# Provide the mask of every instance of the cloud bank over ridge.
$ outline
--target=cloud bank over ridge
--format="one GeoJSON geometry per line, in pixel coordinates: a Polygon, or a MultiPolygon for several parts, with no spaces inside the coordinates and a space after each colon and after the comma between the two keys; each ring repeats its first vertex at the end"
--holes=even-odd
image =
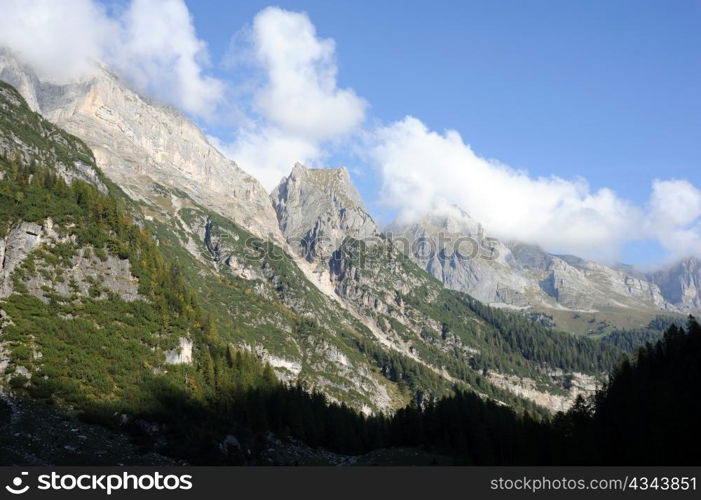
{"type": "Polygon", "coordinates": [[[133,0],[125,9],[111,13],[101,4],[93,0],[1,0],[0,5],[0,45],[10,47],[44,79],[59,82],[71,81],[89,76],[96,60],[108,64],[139,90],[175,105],[196,116],[211,117],[224,97],[224,82],[205,74],[208,59],[206,43],[197,37],[188,8],[182,0],[133,0]]]}
{"type": "Polygon", "coordinates": [[[618,259],[626,244],[637,241],[655,242],[665,249],[669,260],[688,255],[701,256],[701,190],[684,179],[654,179],[647,203],[635,204],[608,188],[593,190],[584,178],[534,177],[525,172],[479,156],[456,130],[432,131],[418,118],[408,116],[396,122],[372,126],[364,125],[370,104],[351,89],[338,85],[335,41],[320,36],[308,15],[271,6],[260,11],[242,33],[242,43],[234,47],[250,81],[234,81],[212,76],[206,42],[198,36],[184,0],[132,0],[122,8],[109,9],[95,0],[0,0],[0,45],[12,48],[46,80],[67,81],[89,75],[94,61],[101,60],[111,66],[139,90],[173,104],[208,124],[221,119],[222,108],[233,105],[243,111],[236,123],[212,142],[270,190],[296,161],[320,167],[336,148],[363,149],[364,168],[375,169],[381,180],[378,197],[404,221],[416,219],[429,210],[450,203],[464,208],[494,236],[537,244],[551,251],[566,252],[610,261],[618,259]]]}
{"type": "Polygon", "coordinates": [[[405,222],[417,219],[423,214],[443,204],[455,204],[466,210],[495,236],[540,245],[551,251],[567,252],[612,261],[618,258],[623,246],[629,241],[656,240],[674,258],[690,254],[701,255],[701,191],[686,180],[654,180],[649,200],[645,206],[638,206],[620,197],[611,189],[592,190],[585,179],[566,180],[556,176],[535,178],[497,162],[479,157],[455,130],[440,133],[430,130],[417,118],[407,117],[402,120],[377,129],[370,140],[370,154],[382,177],[381,196],[385,203],[398,211],[399,218],[405,222]]]}
{"type": "Polygon", "coordinates": [[[358,128],[364,119],[367,103],[352,90],[338,87],[334,40],[320,38],[307,14],[287,11],[276,7],[268,7],[256,15],[250,28],[244,32],[244,45],[235,48],[245,52],[243,59],[262,73],[263,77],[253,88],[249,94],[251,113],[249,122],[238,130],[235,140],[228,144],[218,144],[224,151],[263,183],[270,190],[288,173],[292,164],[298,161],[315,167],[324,156],[324,145],[346,137],[358,128]]]}

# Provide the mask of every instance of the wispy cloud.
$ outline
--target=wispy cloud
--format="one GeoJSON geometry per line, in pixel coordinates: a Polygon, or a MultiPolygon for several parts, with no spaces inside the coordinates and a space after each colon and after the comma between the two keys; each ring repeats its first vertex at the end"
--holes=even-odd
{"type": "Polygon", "coordinates": [[[410,221],[446,203],[458,205],[467,211],[497,237],[538,244],[552,251],[568,252],[609,261],[619,258],[622,247],[628,242],[639,240],[655,240],[668,250],[670,257],[692,254],[701,255],[701,192],[687,181],[677,180],[657,181],[653,183],[649,202],[644,206],[638,206],[622,198],[610,189],[592,190],[585,179],[566,180],[555,176],[534,178],[526,172],[513,169],[496,161],[479,157],[456,131],[450,130],[440,133],[430,130],[418,118],[406,117],[401,121],[379,128],[371,135],[370,157],[382,175],[381,198],[398,212],[401,220],[410,221]]]}
{"type": "Polygon", "coordinates": [[[101,4],[93,0],[3,0],[0,10],[0,45],[10,47],[45,79],[62,82],[89,76],[97,60],[109,64],[140,90],[173,104],[192,114],[202,117],[211,117],[224,97],[224,83],[204,73],[207,62],[206,43],[197,37],[188,9],[183,0],[134,0],[118,14],[110,15],[101,4]]]}
{"type": "Polygon", "coordinates": [[[247,124],[239,129],[229,144],[219,143],[220,147],[244,168],[254,175],[268,188],[274,187],[283,175],[287,175],[295,161],[314,165],[321,158],[324,146],[353,132],[364,120],[367,103],[351,89],[338,87],[334,40],[319,38],[314,26],[306,14],[270,7],[258,13],[249,29],[243,31],[233,49],[243,53],[233,54],[234,58],[262,72],[262,78],[249,88],[250,116],[247,124]]]}

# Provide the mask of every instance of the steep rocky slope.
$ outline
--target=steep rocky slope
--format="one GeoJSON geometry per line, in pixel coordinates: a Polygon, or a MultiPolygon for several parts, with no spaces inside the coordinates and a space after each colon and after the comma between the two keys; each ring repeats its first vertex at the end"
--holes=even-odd
{"type": "Polygon", "coordinates": [[[678,315],[684,308],[680,300],[671,293],[664,293],[654,279],[649,279],[629,269],[610,267],[573,256],[550,254],[535,246],[512,242],[505,243],[485,235],[484,228],[458,207],[450,206],[438,209],[415,223],[402,225],[392,224],[386,229],[387,235],[400,244],[407,255],[451,289],[463,291],[490,305],[525,311],[541,321],[551,323],[567,331],[585,333],[601,333],[616,327],[642,327],[659,314],[678,315]]]}
{"type": "MultiPolygon", "coordinates": [[[[578,368],[564,362],[564,352],[577,342],[569,336],[555,333],[516,316],[485,307],[466,295],[449,291],[405,256],[397,245],[382,235],[364,207],[345,169],[309,169],[297,164],[271,195],[283,233],[292,247],[316,266],[316,275],[320,286],[330,286],[347,307],[360,317],[386,349],[418,363],[449,382],[466,384],[478,391],[487,392],[498,387],[551,408],[562,408],[576,390],[591,390],[597,370],[594,362],[580,368],[590,376],[574,373],[578,368]],[[545,355],[546,348],[541,352],[525,352],[524,343],[551,343],[564,351],[559,362],[545,355]],[[574,382],[568,391],[562,384],[564,378],[574,382]]],[[[597,350],[601,346],[591,343],[579,348],[597,350]]]]}
{"type": "Polygon", "coordinates": [[[701,309],[701,261],[693,256],[682,260],[673,265],[648,275],[648,279],[659,287],[666,299],[673,303],[681,310],[685,312],[698,313],[701,309]]]}
{"type": "Polygon", "coordinates": [[[0,320],[1,384],[68,407],[91,405],[95,412],[107,411],[116,399],[131,391],[133,399],[144,397],[144,388],[134,382],[142,377],[162,376],[163,383],[177,375],[170,356],[203,332],[196,325],[197,317],[182,309],[191,298],[170,274],[159,253],[124,209],[119,194],[96,168],[92,154],[85,144],[32,113],[16,91],[0,81],[0,320]]]}
{"type": "Polygon", "coordinates": [[[133,91],[106,67],[96,64],[93,76],[72,84],[58,85],[41,81],[6,49],[0,49],[0,79],[13,85],[19,90],[33,110],[40,113],[51,122],[82,139],[94,152],[97,166],[133,199],[149,203],[153,194],[155,184],[170,187],[186,192],[193,200],[206,206],[259,236],[276,238],[279,233],[267,193],[257,180],[247,174],[211,146],[198,128],[176,110],[153,102],[133,91]]]}

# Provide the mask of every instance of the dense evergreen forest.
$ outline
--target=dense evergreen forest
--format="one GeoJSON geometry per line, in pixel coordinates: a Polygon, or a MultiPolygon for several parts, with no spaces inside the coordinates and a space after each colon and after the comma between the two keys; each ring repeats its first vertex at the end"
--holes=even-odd
{"type": "Polygon", "coordinates": [[[553,421],[564,450],[563,460],[570,463],[670,465],[675,464],[698,465],[701,436],[699,425],[701,421],[701,325],[691,317],[685,329],[674,325],[668,328],[662,340],[654,344],[650,343],[638,350],[634,360],[624,359],[612,374],[606,387],[591,401],[580,401],[566,414],[553,421]]]}
{"type": "Polygon", "coordinates": [[[644,346],[648,343],[654,343],[661,339],[665,331],[672,325],[679,326],[683,326],[684,322],[683,318],[658,315],[644,327],[640,328],[621,330],[613,330],[599,339],[602,343],[611,345],[620,349],[626,352],[633,353],[639,348],[644,346]]]}
{"type": "Polygon", "coordinates": [[[420,446],[431,451],[453,457],[457,463],[467,464],[530,465],[694,465],[698,463],[701,435],[698,424],[701,420],[701,328],[695,318],[690,318],[687,327],[670,326],[661,341],[639,348],[633,360],[625,358],[611,374],[608,383],[590,400],[579,398],[573,408],[550,419],[537,421],[528,415],[517,415],[509,409],[481,399],[473,394],[461,393],[423,409],[408,408],[399,412],[390,423],[390,434],[393,445],[420,446]]]}
{"type": "MultiPolygon", "coordinates": [[[[253,442],[266,431],[296,438],[311,446],[346,454],[361,454],[382,448],[420,448],[445,462],[461,465],[616,465],[696,464],[701,440],[698,424],[701,419],[701,327],[692,317],[686,328],[670,327],[661,341],[641,348],[633,360],[625,359],[612,373],[608,382],[591,400],[579,399],[570,411],[545,419],[526,413],[521,413],[470,392],[461,392],[432,404],[408,407],[391,416],[364,417],[346,407],[328,403],[322,396],[279,385],[271,377],[254,389],[225,384],[205,401],[196,401],[184,394],[156,392],[170,413],[149,416],[167,424],[169,446],[163,451],[195,463],[248,463],[244,454],[232,454],[224,460],[214,446],[224,432],[234,431],[246,442],[253,442]]],[[[257,360],[227,350],[213,357],[214,375],[232,370],[240,377],[245,373],[256,375],[257,360]]],[[[146,436],[141,436],[144,445],[152,445],[146,436]]],[[[139,438],[139,429],[133,429],[135,437],[139,438]]]]}

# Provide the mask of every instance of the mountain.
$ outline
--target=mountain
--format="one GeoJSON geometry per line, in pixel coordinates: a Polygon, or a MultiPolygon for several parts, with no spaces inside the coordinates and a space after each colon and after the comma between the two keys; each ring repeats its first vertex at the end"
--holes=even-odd
{"type": "MultiPolygon", "coordinates": [[[[479,392],[493,391],[490,385],[509,391],[551,408],[563,407],[574,394],[595,385],[596,362],[576,367],[568,362],[566,352],[579,342],[571,337],[553,332],[516,315],[487,308],[465,294],[452,292],[406,257],[399,247],[382,234],[365,208],[345,169],[310,169],[298,164],[289,176],[281,181],[271,195],[282,231],[291,247],[313,264],[320,285],[331,288],[346,307],[364,322],[384,348],[415,362],[454,384],[464,384],[479,392]],[[534,353],[523,348],[529,343],[541,345],[534,353]],[[563,392],[563,379],[575,382],[563,392]],[[552,358],[550,348],[561,352],[552,358]]],[[[394,379],[404,375],[384,363],[382,371],[394,379]]],[[[598,350],[600,345],[587,343],[576,348],[598,350]]],[[[606,359],[609,352],[598,355],[606,359]]]]}
{"type": "Polygon", "coordinates": [[[402,406],[407,401],[379,371],[342,338],[372,338],[366,327],[342,308],[326,291],[320,290],[306,278],[314,274],[289,256],[268,193],[253,179],[209,145],[201,132],[180,113],[137,95],[106,68],[99,65],[90,79],[62,86],[39,81],[28,68],[6,51],[0,53],[0,78],[16,82],[39,112],[82,138],[94,150],[97,166],[134,202],[133,215],[154,234],[165,257],[178,266],[214,321],[220,324],[229,342],[250,351],[272,365],[280,379],[324,392],[329,398],[369,411],[383,411],[402,406]],[[309,325],[310,318],[318,318],[320,325],[309,325]]]}
{"type": "MultiPolygon", "coordinates": [[[[171,254],[176,247],[153,237],[159,225],[145,222],[138,205],[101,172],[88,145],[34,113],[15,89],[0,81],[0,345],[0,464],[215,464],[338,463],[351,459],[338,453],[363,453],[387,442],[385,417],[367,418],[347,405],[362,406],[342,377],[335,377],[334,366],[344,366],[354,374],[347,379],[362,388],[365,378],[363,359],[337,339],[336,344],[320,325],[294,313],[264,291],[266,280],[248,281],[238,288],[236,306],[248,310],[232,316],[239,328],[220,324],[201,304],[190,275],[182,272],[171,254]],[[327,400],[314,388],[280,382],[271,367],[246,349],[236,349],[230,339],[255,334],[271,335],[266,344],[272,349],[279,336],[309,344],[303,355],[319,365],[324,378],[308,376],[318,382],[328,379],[327,400]],[[255,329],[246,316],[277,322],[280,329],[294,325],[296,330],[255,329]],[[341,406],[328,401],[336,394],[348,403],[341,406]]],[[[203,253],[209,248],[226,261],[228,246],[218,243],[224,229],[239,239],[252,236],[224,221],[208,221],[203,253]]],[[[285,292],[288,282],[304,280],[302,273],[288,275],[276,259],[269,260],[270,274],[278,277],[274,285],[285,292]]],[[[381,398],[384,388],[378,383],[366,390],[381,398]]],[[[233,289],[244,281],[233,277],[226,284],[233,289]]],[[[370,376],[393,384],[374,370],[370,376]]],[[[339,313],[327,319],[343,323],[339,313]]],[[[195,274],[204,268],[186,269],[195,274]]]]}
{"type": "Polygon", "coordinates": [[[267,193],[257,180],[250,176],[212,147],[199,129],[176,110],[151,101],[133,91],[105,66],[97,64],[94,68],[93,75],[77,82],[61,85],[39,81],[32,71],[5,49],[0,49],[0,79],[16,87],[25,98],[30,107],[51,122],[82,139],[94,152],[97,166],[134,200],[161,203],[158,188],[162,186],[184,192],[197,203],[208,207],[257,235],[275,239],[279,232],[267,193]]]}
{"type": "MultiPolygon", "coordinates": [[[[493,464],[552,460],[543,439],[566,442],[583,409],[581,396],[593,395],[623,352],[640,346],[640,339],[617,331],[601,341],[566,334],[567,319],[591,330],[624,318],[640,318],[698,308],[699,262],[693,258],[649,276],[486,236],[481,225],[456,207],[447,207],[411,225],[397,225],[383,233],[368,212],[345,169],[310,169],[298,163],[270,195],[253,179],[209,145],[203,134],[181,114],[137,94],[100,64],[90,78],[64,85],[41,81],[7,51],[0,51],[0,79],[15,82],[20,92],[0,81],[0,463],[91,463],[93,451],[99,463],[297,463],[300,458],[327,463],[353,463],[362,454],[390,446],[422,447],[426,463],[448,452],[464,463],[493,464]],[[550,427],[550,413],[570,408],[578,400],[573,410],[550,427]]],[[[675,375],[655,389],[660,395],[682,386],[683,402],[658,397],[651,423],[666,406],[684,410],[693,399],[680,381],[697,360],[698,326],[690,350],[678,349],[661,371],[675,375]],[[681,369],[672,372],[679,355],[687,354],[681,369]]],[[[628,400],[614,401],[603,417],[615,420],[628,400]]],[[[620,426],[634,428],[639,407],[631,406],[620,426]]],[[[658,356],[665,346],[645,349],[639,358],[658,356]]],[[[613,385],[621,383],[626,364],[614,372],[613,385]]],[[[654,317],[656,323],[668,325],[671,319],[654,317]]],[[[633,389],[643,394],[648,383],[633,389]]]]}
{"type": "Polygon", "coordinates": [[[568,331],[586,333],[602,333],[615,328],[638,328],[644,326],[660,314],[679,315],[685,309],[679,299],[667,287],[663,291],[656,281],[630,269],[607,266],[574,256],[550,254],[535,246],[514,242],[503,242],[486,236],[483,227],[457,206],[442,207],[412,224],[392,224],[385,231],[396,242],[400,242],[406,253],[425,270],[443,282],[446,287],[466,292],[489,305],[525,311],[534,317],[568,331]]]}
{"type": "MultiPolygon", "coordinates": [[[[451,292],[409,259],[380,233],[344,169],[309,170],[299,164],[269,197],[258,183],[211,147],[196,127],[180,114],[136,94],[106,68],[98,65],[92,77],[63,86],[41,81],[5,51],[0,60],[0,77],[16,82],[37,111],[82,139],[95,153],[95,164],[104,174],[104,185],[121,193],[131,218],[156,239],[160,255],[182,276],[224,344],[249,352],[271,365],[277,378],[369,414],[392,411],[413,401],[423,404],[463,388],[520,408],[563,409],[580,393],[591,392],[616,359],[619,351],[609,346],[572,338],[515,315],[492,310],[464,294],[451,292]]],[[[179,352],[189,353],[188,337],[177,338],[179,352]]]]}
{"type": "MultiPolygon", "coordinates": [[[[71,451],[50,449],[49,442],[70,442],[70,414],[123,433],[141,419],[157,420],[175,430],[178,424],[167,416],[179,405],[201,403],[214,392],[214,381],[207,375],[206,361],[222,360],[227,348],[174,267],[166,261],[153,239],[136,224],[130,212],[130,202],[97,168],[91,151],[84,143],[35,114],[13,88],[0,81],[0,307],[0,366],[2,373],[1,405],[10,411],[7,423],[16,438],[0,442],[0,462],[6,463],[5,452],[19,453],[21,463],[42,463],[42,455],[70,461],[71,451]],[[55,424],[54,435],[45,443],[36,436],[46,432],[37,421],[36,414],[55,424]]],[[[249,366],[219,365],[220,390],[228,384],[242,384],[239,388],[275,387],[268,368],[249,359],[249,366]]],[[[137,453],[120,441],[108,444],[114,433],[80,428],[96,439],[97,454],[110,455],[116,446],[123,448],[120,453],[137,453]]],[[[168,463],[167,459],[146,455],[131,457],[129,462],[168,463]]],[[[190,418],[184,411],[178,417],[184,423],[190,418]]],[[[162,443],[165,450],[178,440],[162,443]]]]}
{"type": "Polygon", "coordinates": [[[648,275],[648,279],[659,287],[663,294],[669,301],[674,303],[679,309],[685,312],[698,313],[701,309],[701,261],[693,256],[680,261],[673,265],[648,275]]]}

